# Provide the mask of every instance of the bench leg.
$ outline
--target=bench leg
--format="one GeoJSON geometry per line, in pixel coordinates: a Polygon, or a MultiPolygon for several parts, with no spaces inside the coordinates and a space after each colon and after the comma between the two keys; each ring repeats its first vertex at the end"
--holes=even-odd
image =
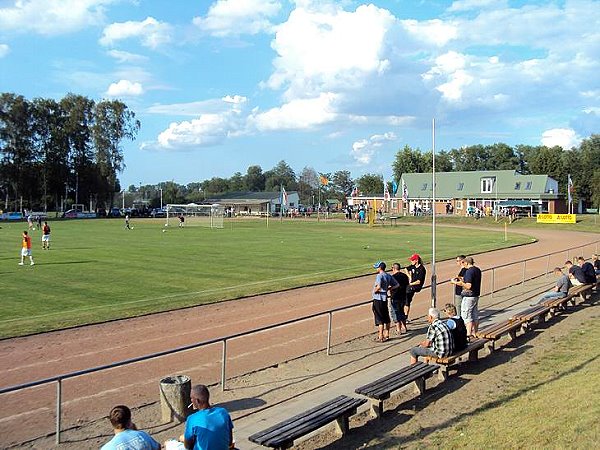
{"type": "Polygon", "coordinates": [[[468,361],[472,362],[477,361],[478,361],[478,353],[479,349],[475,349],[475,350],[470,351],[468,355],[468,361]]]}
{"type": "Polygon", "coordinates": [[[289,442],[287,442],[277,447],[277,450],[286,450],[293,447],[293,441],[289,442]]]}
{"type": "Polygon", "coordinates": [[[340,435],[342,436],[348,432],[349,428],[349,418],[348,414],[336,419],[336,432],[340,435]]]}
{"type": "Polygon", "coordinates": [[[514,328],[513,330],[509,331],[509,334],[510,340],[515,340],[517,337],[517,332],[514,328]]]}
{"type": "Polygon", "coordinates": [[[485,348],[487,352],[488,355],[491,355],[495,350],[495,341],[492,340],[485,344],[485,348]]]}
{"type": "Polygon", "coordinates": [[[372,401],[371,399],[371,409],[370,407],[371,416],[375,418],[380,418],[383,412],[383,400],[377,400],[373,399],[372,401]]]}
{"type": "Polygon", "coordinates": [[[446,365],[440,365],[438,371],[438,379],[441,381],[446,381],[448,377],[448,366],[446,365]]]}
{"type": "Polygon", "coordinates": [[[426,387],[426,381],[424,377],[420,377],[422,378],[419,378],[414,381],[415,385],[415,392],[419,395],[421,395],[425,393],[426,387]]]}

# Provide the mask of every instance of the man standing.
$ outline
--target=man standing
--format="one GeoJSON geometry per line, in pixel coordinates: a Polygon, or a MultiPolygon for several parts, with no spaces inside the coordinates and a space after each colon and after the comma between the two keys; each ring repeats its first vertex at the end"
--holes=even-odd
{"type": "Polygon", "coordinates": [[[162,446],[156,441],[146,432],[138,430],[136,426],[131,420],[131,411],[126,405],[118,405],[111,410],[109,418],[114,430],[115,435],[111,440],[101,447],[101,450],[127,450],[131,449],[140,450],[158,450],[162,446]]]}
{"type": "Polygon", "coordinates": [[[592,263],[594,267],[596,275],[600,275],[600,260],[597,254],[593,254],[592,257],[592,263]]]}
{"type": "Polygon", "coordinates": [[[542,295],[537,303],[532,304],[532,306],[544,303],[547,300],[560,298],[564,298],[568,295],[568,291],[571,285],[568,277],[562,271],[561,267],[555,267],[553,271],[558,278],[556,284],[552,290],[542,295]]]}
{"type": "Polygon", "coordinates": [[[461,286],[463,289],[461,293],[462,297],[461,314],[466,326],[468,336],[474,336],[478,329],[479,318],[478,309],[478,302],[480,294],[481,280],[481,270],[474,265],[474,259],[471,257],[467,257],[462,261],[466,269],[463,281],[458,281],[456,284],[461,286]]]}
{"type": "Polygon", "coordinates": [[[31,242],[31,238],[28,234],[28,231],[23,231],[22,235],[22,239],[21,258],[19,265],[24,265],[24,259],[27,255],[30,260],[30,265],[33,266],[34,262],[32,257],[31,242]]]}
{"type": "Polygon", "coordinates": [[[125,228],[129,230],[131,229],[130,226],[130,218],[128,214],[126,214],[125,217],[125,228]]]}
{"type": "Polygon", "coordinates": [[[409,283],[407,290],[405,309],[406,321],[410,322],[409,318],[410,307],[415,293],[420,292],[424,284],[426,275],[426,270],[421,259],[420,255],[415,253],[408,259],[411,261],[411,265],[406,268],[409,279],[409,283]]]}
{"type": "Polygon", "coordinates": [[[43,226],[42,229],[42,249],[48,249],[49,251],[50,245],[50,236],[51,230],[47,222],[45,221],[43,226]]]}
{"type": "Polygon", "coordinates": [[[378,336],[376,339],[377,342],[386,342],[389,338],[390,318],[387,301],[388,292],[391,293],[397,289],[398,284],[394,278],[385,272],[386,266],[385,262],[379,261],[372,266],[377,269],[377,274],[372,293],[372,308],[375,324],[378,329],[378,336]]]}
{"type": "Polygon", "coordinates": [[[455,285],[454,304],[456,311],[460,314],[461,310],[462,298],[462,287],[457,283],[464,280],[464,276],[466,269],[463,264],[463,260],[465,259],[465,255],[460,255],[456,257],[456,262],[460,269],[457,277],[453,278],[450,282],[455,285]]]}
{"type": "Polygon", "coordinates": [[[397,333],[402,335],[402,327],[404,327],[405,332],[407,332],[406,321],[406,316],[404,310],[406,299],[406,291],[409,281],[408,276],[401,271],[401,267],[399,263],[394,263],[392,267],[392,276],[398,284],[398,288],[393,291],[390,300],[390,311],[391,319],[395,322],[397,333]]]}
{"type": "Polygon", "coordinates": [[[227,411],[221,407],[214,407],[210,405],[209,398],[210,394],[206,386],[202,385],[195,385],[191,391],[191,400],[193,408],[198,411],[188,417],[185,426],[185,431],[180,440],[188,450],[227,450],[234,447],[233,436],[233,423],[227,411]]]}
{"type": "Polygon", "coordinates": [[[568,275],[572,285],[575,286],[586,284],[586,281],[584,273],[581,267],[573,264],[570,260],[565,261],[565,266],[568,271],[568,275]]]}
{"type": "Polygon", "coordinates": [[[468,346],[467,330],[463,319],[457,314],[457,310],[453,304],[449,303],[445,305],[444,311],[449,318],[446,322],[452,336],[453,348],[453,352],[458,352],[463,350],[468,346]]]}
{"type": "Polygon", "coordinates": [[[442,358],[450,355],[453,351],[453,343],[449,328],[445,323],[440,320],[440,311],[435,308],[429,308],[427,320],[430,325],[427,332],[425,340],[421,342],[418,346],[411,348],[410,352],[411,356],[411,364],[415,364],[418,360],[419,356],[424,356],[436,358],[442,358]]]}

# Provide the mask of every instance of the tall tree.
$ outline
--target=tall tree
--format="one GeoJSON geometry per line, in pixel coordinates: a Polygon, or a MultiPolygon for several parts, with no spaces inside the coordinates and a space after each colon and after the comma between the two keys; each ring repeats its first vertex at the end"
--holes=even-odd
{"type": "Polygon", "coordinates": [[[428,165],[422,153],[419,149],[412,149],[410,146],[406,145],[403,149],[398,151],[392,164],[393,175],[395,180],[400,180],[403,173],[422,173],[427,172],[431,165],[428,165]]]}
{"type": "Polygon", "coordinates": [[[362,195],[368,195],[383,196],[384,187],[383,182],[383,177],[380,175],[371,173],[367,173],[358,178],[356,181],[357,186],[362,195]]]}
{"type": "Polygon", "coordinates": [[[319,184],[319,177],[317,173],[314,168],[307,166],[302,169],[302,170],[298,178],[298,186],[297,188],[301,205],[302,204],[313,204],[313,197],[317,191],[319,184]]]}
{"type": "Polygon", "coordinates": [[[347,197],[350,196],[354,187],[354,182],[349,171],[341,170],[334,173],[332,177],[332,187],[334,194],[337,198],[345,203],[347,197]]]}
{"type": "Polygon", "coordinates": [[[278,191],[282,185],[287,191],[297,190],[297,182],[295,173],[291,167],[282,159],[274,168],[269,171],[265,172],[265,190],[270,191],[278,191]]]}
{"type": "Polygon", "coordinates": [[[506,144],[502,143],[497,143],[487,147],[487,149],[489,156],[487,163],[488,170],[519,170],[519,159],[512,148],[506,144]]]}
{"type": "Polygon", "coordinates": [[[586,207],[590,207],[594,203],[594,199],[600,195],[600,184],[594,182],[597,173],[600,169],[600,134],[594,134],[590,137],[583,140],[578,148],[564,152],[567,154],[576,154],[580,164],[579,170],[575,171],[575,179],[578,185],[577,191],[579,196],[584,202],[586,207]]]}
{"type": "Polygon", "coordinates": [[[256,192],[265,190],[265,176],[263,173],[262,168],[258,165],[248,166],[247,172],[245,176],[245,183],[249,191],[256,192]]]}

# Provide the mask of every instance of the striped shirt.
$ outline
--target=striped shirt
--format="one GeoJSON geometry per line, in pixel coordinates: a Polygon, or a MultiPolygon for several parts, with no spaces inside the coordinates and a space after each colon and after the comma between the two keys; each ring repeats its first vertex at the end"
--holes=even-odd
{"type": "Polygon", "coordinates": [[[451,334],[447,325],[439,319],[435,319],[430,325],[427,332],[426,339],[431,342],[431,348],[439,358],[449,356],[453,351],[453,344],[451,334]]]}

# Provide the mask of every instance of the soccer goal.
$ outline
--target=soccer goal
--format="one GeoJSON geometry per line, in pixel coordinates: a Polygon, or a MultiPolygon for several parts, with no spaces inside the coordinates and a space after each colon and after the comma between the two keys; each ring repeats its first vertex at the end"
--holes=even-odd
{"type": "Polygon", "coordinates": [[[166,226],[202,226],[212,228],[223,228],[224,208],[221,204],[201,205],[192,203],[190,204],[166,204],[166,226]]]}

